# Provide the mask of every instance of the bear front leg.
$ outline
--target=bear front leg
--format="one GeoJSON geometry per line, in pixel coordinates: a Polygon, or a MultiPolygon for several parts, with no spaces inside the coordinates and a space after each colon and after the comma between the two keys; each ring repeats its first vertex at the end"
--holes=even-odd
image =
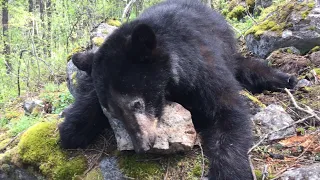
{"type": "Polygon", "coordinates": [[[215,118],[215,122],[206,128],[203,128],[200,132],[202,139],[205,152],[210,161],[210,167],[208,176],[209,180],[248,180],[253,179],[247,153],[251,145],[251,125],[246,115],[238,109],[231,109],[222,109],[216,113],[215,118]]]}
{"type": "Polygon", "coordinates": [[[110,127],[108,120],[103,113],[98,99],[95,91],[92,91],[86,95],[84,95],[80,98],[76,98],[75,102],[65,112],[65,118],[64,122],[59,125],[60,141],[62,147],[66,149],[85,148],[89,144],[90,144],[93,139],[102,132],[105,128],[110,127]]]}

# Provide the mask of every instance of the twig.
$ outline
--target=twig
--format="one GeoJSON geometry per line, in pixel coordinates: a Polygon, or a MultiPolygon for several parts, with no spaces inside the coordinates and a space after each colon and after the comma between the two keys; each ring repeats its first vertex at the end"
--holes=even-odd
{"type": "Polygon", "coordinates": [[[264,180],[268,178],[268,167],[267,163],[264,167],[263,174],[262,173],[263,177],[262,175],[262,180],[264,180]]]}
{"type": "Polygon", "coordinates": [[[248,159],[250,166],[253,178],[253,180],[257,180],[254,170],[254,168],[253,164],[251,160],[251,156],[252,155],[248,156],[248,159]]]}
{"type": "Polygon", "coordinates": [[[304,105],[307,109],[305,109],[298,105],[296,101],[290,91],[286,88],[284,89],[289,96],[295,108],[310,115],[315,117],[318,121],[320,121],[320,117],[308,106],[304,105]]]}
{"type": "Polygon", "coordinates": [[[167,163],[166,172],[164,179],[165,180],[167,180],[167,178],[169,170],[169,159],[167,159],[167,163]]]}
{"type": "Polygon", "coordinates": [[[22,133],[26,131],[25,130],[19,133],[9,141],[7,145],[6,145],[1,149],[0,150],[1,154],[4,150],[6,150],[7,147],[12,143],[22,134],[24,134],[22,133]]]}
{"type": "Polygon", "coordinates": [[[199,179],[203,179],[204,175],[204,169],[205,165],[204,158],[204,154],[202,146],[200,142],[199,141],[199,146],[201,151],[202,163],[202,169],[201,178],[199,179]]]}
{"type": "Polygon", "coordinates": [[[288,128],[296,124],[298,124],[304,122],[304,121],[313,117],[314,117],[313,115],[311,116],[309,116],[294,122],[294,123],[288,125],[279,129],[268,133],[263,136],[263,138],[259,139],[261,140],[249,149],[248,154],[254,149],[257,147],[266,139],[272,134],[283,130],[288,128]]]}

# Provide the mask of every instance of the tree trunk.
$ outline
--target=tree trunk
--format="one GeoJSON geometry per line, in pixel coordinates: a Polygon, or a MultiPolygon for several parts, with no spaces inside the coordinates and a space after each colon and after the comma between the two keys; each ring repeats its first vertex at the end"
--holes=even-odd
{"type": "Polygon", "coordinates": [[[212,2],[212,0],[207,0],[207,6],[211,8],[212,2]]]}
{"type": "MultiPolygon", "coordinates": [[[[46,36],[46,32],[45,21],[44,16],[45,18],[44,7],[45,9],[44,4],[44,0],[39,0],[39,8],[41,24],[41,29],[40,33],[42,30],[42,42],[43,47],[41,48],[41,47],[39,48],[43,49],[43,50],[44,55],[48,54],[45,52],[47,51],[46,48],[47,41],[46,36]]],[[[41,44],[41,43],[39,44],[40,46],[41,44]]]]}
{"type": "Polygon", "coordinates": [[[46,31],[47,35],[47,53],[48,57],[51,57],[51,49],[50,51],[51,45],[51,26],[52,14],[51,9],[52,11],[51,4],[51,0],[47,0],[46,4],[47,20],[47,33],[46,31]]]}
{"type": "Polygon", "coordinates": [[[9,37],[8,32],[9,34],[8,25],[8,0],[3,0],[2,3],[2,17],[3,35],[3,39],[4,45],[3,54],[5,55],[5,59],[7,74],[10,74],[12,71],[12,63],[11,65],[9,54],[10,56],[10,50],[9,37]]]}

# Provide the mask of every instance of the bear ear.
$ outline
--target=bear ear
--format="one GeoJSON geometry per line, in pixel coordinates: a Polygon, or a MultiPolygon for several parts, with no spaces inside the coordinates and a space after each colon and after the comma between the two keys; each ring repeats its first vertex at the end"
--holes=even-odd
{"type": "Polygon", "coordinates": [[[81,53],[77,53],[72,56],[72,61],[76,67],[80,70],[87,72],[90,76],[91,72],[91,71],[93,60],[93,56],[95,55],[91,52],[79,52],[81,53]]]}
{"type": "Polygon", "coordinates": [[[152,54],[152,52],[156,47],[157,43],[156,36],[154,32],[151,28],[151,27],[145,24],[138,24],[134,29],[131,38],[131,48],[133,49],[134,53],[139,55],[141,57],[140,58],[144,59],[152,54]]]}

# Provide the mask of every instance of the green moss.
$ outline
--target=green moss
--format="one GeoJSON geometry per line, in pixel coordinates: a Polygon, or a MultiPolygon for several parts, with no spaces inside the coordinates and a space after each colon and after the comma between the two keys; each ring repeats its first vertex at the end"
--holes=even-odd
{"type": "Polygon", "coordinates": [[[254,8],[255,4],[255,0],[246,0],[246,3],[249,8],[250,10],[250,8],[254,8]]]}
{"type": "Polygon", "coordinates": [[[262,171],[258,170],[254,170],[254,172],[256,176],[257,180],[261,180],[263,178],[263,174],[262,171]]]}
{"type": "Polygon", "coordinates": [[[141,161],[141,159],[146,159],[146,155],[128,154],[122,154],[119,158],[119,166],[126,176],[131,177],[129,178],[148,179],[161,179],[165,169],[157,162],[155,161],[150,161],[144,162],[146,161],[141,161]]]}
{"type": "Polygon", "coordinates": [[[234,18],[238,20],[242,19],[245,15],[246,14],[246,10],[245,7],[244,7],[240,5],[238,6],[235,7],[235,9],[234,7],[230,13],[229,12],[227,16],[229,19],[233,19],[234,18]]]}
{"type": "Polygon", "coordinates": [[[320,46],[316,46],[310,50],[312,51],[310,52],[315,52],[320,51],[320,46]]]}
{"type": "Polygon", "coordinates": [[[302,19],[306,19],[308,16],[310,11],[308,10],[304,11],[301,13],[301,15],[302,19]]]}
{"type": "Polygon", "coordinates": [[[197,164],[192,170],[192,172],[193,176],[200,177],[201,177],[202,173],[202,169],[201,165],[197,164]]]}
{"type": "Polygon", "coordinates": [[[316,29],[316,27],[314,26],[310,26],[309,25],[308,30],[313,31],[317,30],[316,29]]]}
{"type": "Polygon", "coordinates": [[[275,21],[267,20],[258,25],[254,26],[248,30],[245,34],[246,35],[250,34],[254,34],[255,37],[259,37],[261,35],[266,31],[268,30],[275,31],[281,31],[283,28],[283,24],[277,24],[275,21]]]}
{"type": "Polygon", "coordinates": [[[298,127],[297,129],[296,127],[296,132],[301,135],[305,135],[305,129],[302,127],[298,127]]]}
{"type": "Polygon", "coordinates": [[[8,120],[15,119],[21,117],[23,114],[23,112],[17,110],[15,111],[10,111],[6,112],[4,118],[8,120]]]}
{"type": "Polygon", "coordinates": [[[99,47],[103,44],[104,40],[104,38],[100,37],[94,37],[92,40],[95,45],[99,47]]]}
{"type": "Polygon", "coordinates": [[[318,75],[320,75],[320,68],[314,68],[313,71],[318,75]]]}
{"type": "Polygon", "coordinates": [[[316,131],[317,129],[317,127],[313,126],[311,126],[307,129],[310,131],[316,131]]]}
{"type": "Polygon", "coordinates": [[[228,5],[228,10],[229,12],[233,10],[238,4],[238,1],[236,0],[231,0],[228,5]]]}
{"type": "Polygon", "coordinates": [[[86,161],[83,156],[79,156],[69,159],[66,152],[60,149],[58,142],[58,131],[56,131],[57,127],[58,121],[54,121],[52,122],[41,122],[28,129],[22,136],[20,141],[18,145],[18,152],[22,161],[37,167],[39,167],[40,171],[46,176],[50,178],[59,180],[70,179],[78,174],[82,174],[86,168],[86,161]]]}
{"type": "Polygon", "coordinates": [[[307,6],[310,8],[308,9],[313,9],[315,5],[315,2],[310,2],[312,3],[308,3],[307,6]]]}
{"type": "Polygon", "coordinates": [[[121,22],[118,20],[114,18],[112,19],[108,19],[106,23],[112,26],[116,26],[117,27],[121,26],[121,22]]]}
{"type": "Polygon", "coordinates": [[[264,104],[258,99],[252,95],[247,91],[241,91],[240,94],[243,95],[249,99],[254,103],[259,106],[259,107],[264,108],[267,106],[264,104]]]}
{"type": "Polygon", "coordinates": [[[77,47],[73,49],[71,53],[68,54],[67,58],[67,62],[70,61],[73,55],[79,52],[85,51],[85,48],[83,47],[77,47]]]}
{"type": "Polygon", "coordinates": [[[284,1],[283,1],[276,5],[273,5],[263,10],[261,15],[258,19],[258,24],[250,28],[244,35],[253,34],[256,36],[254,37],[259,37],[261,35],[266,31],[272,31],[277,32],[280,34],[286,28],[293,27],[293,24],[289,21],[288,23],[288,17],[293,13],[301,12],[302,19],[305,19],[308,15],[311,9],[308,7],[310,6],[305,3],[301,3],[294,1],[292,1],[288,3],[284,1]]]}

